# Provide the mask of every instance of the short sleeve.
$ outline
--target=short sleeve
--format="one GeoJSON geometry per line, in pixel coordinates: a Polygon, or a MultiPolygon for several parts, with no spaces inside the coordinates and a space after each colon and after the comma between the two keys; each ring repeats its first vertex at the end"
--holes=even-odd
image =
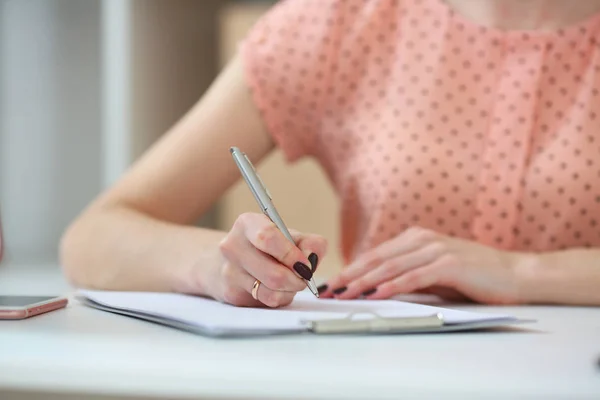
{"type": "Polygon", "coordinates": [[[241,55],[244,66],[246,80],[255,103],[271,136],[290,162],[307,155],[314,155],[315,148],[330,80],[332,60],[334,56],[336,39],[341,21],[340,1],[332,0],[284,0],[275,5],[251,30],[241,46],[241,55]]]}

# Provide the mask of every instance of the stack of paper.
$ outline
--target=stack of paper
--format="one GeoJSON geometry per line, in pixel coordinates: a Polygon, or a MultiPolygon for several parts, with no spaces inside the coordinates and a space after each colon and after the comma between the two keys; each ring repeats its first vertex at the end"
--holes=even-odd
{"type": "Polygon", "coordinates": [[[431,332],[463,330],[512,324],[519,322],[516,318],[506,315],[487,314],[461,311],[391,300],[348,300],[318,299],[307,292],[299,293],[290,306],[278,309],[239,308],[209,299],[182,294],[126,292],[86,291],[78,292],[79,299],[89,306],[107,311],[130,316],[210,336],[231,336],[277,334],[309,331],[312,322],[317,321],[344,319],[351,315],[364,315],[394,318],[428,317],[439,314],[443,320],[442,326],[435,328],[413,329],[409,332],[431,332]]]}

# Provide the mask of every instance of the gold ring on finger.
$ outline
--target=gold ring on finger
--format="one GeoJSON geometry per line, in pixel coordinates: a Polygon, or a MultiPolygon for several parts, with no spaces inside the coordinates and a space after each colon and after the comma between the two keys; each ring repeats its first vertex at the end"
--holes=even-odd
{"type": "Polygon", "coordinates": [[[258,291],[261,284],[261,283],[257,278],[254,282],[251,293],[253,298],[258,301],[258,291]]]}

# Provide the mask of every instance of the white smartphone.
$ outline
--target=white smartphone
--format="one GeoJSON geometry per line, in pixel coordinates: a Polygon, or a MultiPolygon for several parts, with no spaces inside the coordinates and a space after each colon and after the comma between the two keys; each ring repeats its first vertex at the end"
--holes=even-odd
{"type": "Polygon", "coordinates": [[[64,297],[38,296],[22,296],[0,295],[0,320],[14,320],[23,319],[55,310],[66,307],[68,299],[64,297]]]}

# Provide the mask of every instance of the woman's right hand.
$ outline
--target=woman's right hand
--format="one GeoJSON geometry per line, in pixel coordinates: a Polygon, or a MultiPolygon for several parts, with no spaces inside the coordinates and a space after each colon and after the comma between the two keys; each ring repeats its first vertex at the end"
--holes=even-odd
{"type": "Polygon", "coordinates": [[[259,306],[280,307],[291,303],[296,293],[306,288],[306,284],[302,278],[310,279],[315,271],[319,262],[326,255],[327,241],[322,236],[302,234],[294,231],[290,231],[296,243],[295,247],[264,214],[248,213],[239,216],[230,231],[221,242],[219,247],[225,261],[214,273],[208,294],[215,299],[238,306],[255,307],[259,306]],[[261,282],[257,294],[258,301],[253,298],[251,294],[255,279],[261,282]]]}

